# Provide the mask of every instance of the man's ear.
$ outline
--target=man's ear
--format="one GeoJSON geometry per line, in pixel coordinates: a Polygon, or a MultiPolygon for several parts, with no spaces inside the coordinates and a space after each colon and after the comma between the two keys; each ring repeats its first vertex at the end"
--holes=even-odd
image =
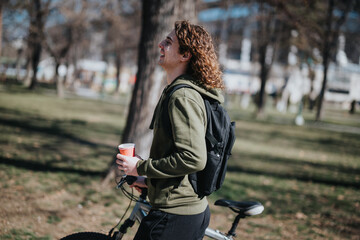
{"type": "Polygon", "coordinates": [[[182,60],[185,61],[189,61],[190,60],[192,56],[190,52],[189,53],[188,51],[184,53],[182,57],[182,60]]]}

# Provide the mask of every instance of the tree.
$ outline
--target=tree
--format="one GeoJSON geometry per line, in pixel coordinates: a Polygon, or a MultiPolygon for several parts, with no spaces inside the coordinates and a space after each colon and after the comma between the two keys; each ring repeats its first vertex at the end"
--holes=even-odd
{"type": "Polygon", "coordinates": [[[1,54],[12,59],[16,59],[14,63],[16,67],[16,80],[19,80],[21,61],[23,53],[26,48],[24,43],[28,36],[29,23],[28,8],[28,1],[22,1],[16,0],[8,1],[10,0],[1,1],[3,9],[1,20],[2,20],[2,24],[0,28],[2,28],[2,37],[0,37],[1,44],[3,48],[1,54]]]}
{"type": "Polygon", "coordinates": [[[322,85],[318,101],[316,117],[316,121],[321,120],[322,110],[322,106],[327,83],[327,76],[328,68],[331,56],[335,52],[333,52],[336,48],[336,43],[338,39],[339,35],[340,28],[345,21],[348,13],[353,5],[351,0],[343,2],[344,1],[339,1],[337,6],[341,12],[340,17],[336,19],[334,15],[335,7],[335,0],[328,0],[327,16],[325,22],[325,30],[322,35],[323,37],[322,48],[322,54],[324,71],[322,85]]]}
{"type": "Polygon", "coordinates": [[[61,13],[66,19],[67,23],[72,30],[72,39],[73,43],[67,57],[67,63],[70,64],[70,63],[74,66],[74,70],[71,79],[70,88],[73,88],[76,80],[79,76],[80,72],[78,68],[78,60],[84,57],[90,57],[88,53],[89,53],[90,43],[92,34],[94,34],[94,31],[89,31],[90,28],[89,19],[92,15],[88,14],[91,9],[96,12],[98,8],[96,3],[85,0],[77,0],[75,1],[62,1],[61,13]]]}
{"type": "Polygon", "coordinates": [[[28,8],[30,19],[30,23],[28,41],[28,47],[30,50],[28,57],[32,67],[33,73],[30,84],[28,88],[30,89],[34,89],[36,85],[37,79],[36,80],[37,68],[40,60],[42,48],[42,42],[44,38],[44,27],[46,18],[49,11],[49,6],[51,1],[49,0],[45,2],[40,0],[32,0],[29,4],[29,8],[28,8]]]}
{"type": "Polygon", "coordinates": [[[44,44],[47,50],[53,58],[55,63],[55,70],[54,81],[56,85],[57,93],[59,97],[63,97],[64,79],[59,78],[59,66],[67,61],[70,50],[74,44],[76,40],[75,36],[78,36],[82,32],[86,25],[87,21],[86,12],[88,8],[86,1],[81,1],[81,8],[77,11],[73,10],[75,9],[74,2],[68,2],[68,4],[61,2],[52,9],[54,13],[53,19],[63,19],[58,16],[62,16],[65,20],[62,20],[62,22],[54,24],[53,26],[47,28],[44,34],[44,44]]]}
{"type": "MultiPolygon", "coordinates": [[[[106,31],[106,42],[103,47],[105,55],[109,55],[114,56],[116,72],[116,85],[115,92],[117,93],[119,89],[120,81],[120,71],[123,64],[123,57],[125,54],[125,52],[133,51],[137,48],[139,37],[138,39],[139,32],[140,18],[138,17],[140,9],[139,2],[137,1],[120,1],[108,0],[106,7],[102,9],[103,19],[98,20],[104,22],[98,25],[105,25],[106,31]]],[[[133,59],[129,60],[133,62],[133,59]]]]}
{"type": "Polygon", "coordinates": [[[256,100],[257,108],[257,116],[262,116],[265,100],[265,92],[266,82],[268,78],[274,58],[277,45],[276,44],[279,34],[277,31],[279,28],[279,21],[278,21],[276,9],[268,3],[260,2],[259,9],[257,36],[256,42],[258,53],[258,60],[260,64],[260,71],[259,75],[261,83],[259,92],[256,100]]]}
{"type": "Polygon", "coordinates": [[[2,40],[2,26],[3,10],[7,2],[8,1],[0,1],[0,56],[1,56],[2,40]]]}
{"type": "Polygon", "coordinates": [[[317,100],[317,104],[316,121],[321,120],[322,106],[328,78],[327,73],[329,64],[334,55],[338,38],[343,24],[346,21],[347,15],[354,6],[354,1],[352,0],[343,1],[337,0],[328,0],[327,2],[323,1],[311,1],[304,3],[304,1],[294,1],[288,2],[282,1],[278,1],[278,7],[284,12],[287,17],[299,31],[302,38],[307,44],[311,51],[317,48],[320,52],[323,68],[323,79],[320,93],[317,100]]]}
{"type": "MultiPolygon", "coordinates": [[[[126,124],[121,142],[134,142],[136,145],[137,153],[142,156],[146,156],[150,148],[152,137],[149,127],[153,112],[161,90],[165,83],[163,76],[157,65],[157,61],[159,54],[158,44],[173,27],[174,21],[180,18],[191,20],[195,19],[196,1],[186,0],[147,0],[142,2],[142,25],[138,56],[138,70],[128,113],[126,124]]],[[[104,182],[106,182],[114,176],[114,160],[112,160],[109,170],[104,182]]]]}
{"type": "Polygon", "coordinates": [[[63,80],[59,76],[59,68],[62,63],[64,63],[64,60],[68,53],[73,42],[73,30],[70,25],[64,24],[60,24],[62,25],[57,25],[52,28],[47,30],[45,45],[47,50],[53,58],[55,63],[55,68],[54,81],[56,85],[57,93],[58,97],[62,98],[64,93],[63,92],[63,80]]]}

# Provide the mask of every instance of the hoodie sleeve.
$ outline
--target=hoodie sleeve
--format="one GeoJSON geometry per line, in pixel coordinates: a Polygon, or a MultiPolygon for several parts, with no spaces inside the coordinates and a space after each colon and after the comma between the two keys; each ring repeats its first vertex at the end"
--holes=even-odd
{"type": "Polygon", "coordinates": [[[138,163],[138,171],[139,175],[146,175],[151,178],[165,178],[183,176],[201,170],[205,167],[207,157],[205,137],[206,125],[206,113],[202,97],[195,90],[189,89],[180,89],[174,93],[169,102],[168,109],[173,139],[175,146],[175,150],[173,153],[166,157],[158,159],[149,159],[145,161],[140,160],[138,163]]]}

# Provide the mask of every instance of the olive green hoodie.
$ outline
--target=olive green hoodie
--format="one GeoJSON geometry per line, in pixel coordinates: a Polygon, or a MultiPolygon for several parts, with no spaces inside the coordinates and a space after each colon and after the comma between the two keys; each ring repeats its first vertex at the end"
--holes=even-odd
{"type": "Polygon", "coordinates": [[[138,175],[147,175],[148,196],[153,209],[161,210],[167,212],[175,214],[188,215],[197,214],[203,212],[208,205],[206,197],[200,199],[194,191],[188,179],[188,174],[202,170],[206,166],[207,153],[205,139],[205,135],[207,122],[206,117],[206,111],[203,99],[201,95],[223,102],[223,98],[219,91],[214,89],[207,90],[195,84],[190,76],[186,75],[181,75],[169,85],[164,90],[154,112],[152,124],[153,132],[153,140],[150,152],[150,158],[146,160],[140,160],[137,165],[138,175]],[[189,85],[194,89],[188,88],[180,88],[173,93],[168,102],[168,117],[164,116],[164,101],[171,88],[178,84],[185,84],[189,85]]]}

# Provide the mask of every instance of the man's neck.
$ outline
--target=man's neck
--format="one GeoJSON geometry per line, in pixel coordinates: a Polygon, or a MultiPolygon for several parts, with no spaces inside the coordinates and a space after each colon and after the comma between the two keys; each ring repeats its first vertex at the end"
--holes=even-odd
{"type": "Polygon", "coordinates": [[[186,68],[178,68],[176,69],[175,69],[171,71],[166,71],[167,75],[166,74],[167,79],[167,83],[170,84],[174,81],[177,77],[186,73],[186,68]]]}

